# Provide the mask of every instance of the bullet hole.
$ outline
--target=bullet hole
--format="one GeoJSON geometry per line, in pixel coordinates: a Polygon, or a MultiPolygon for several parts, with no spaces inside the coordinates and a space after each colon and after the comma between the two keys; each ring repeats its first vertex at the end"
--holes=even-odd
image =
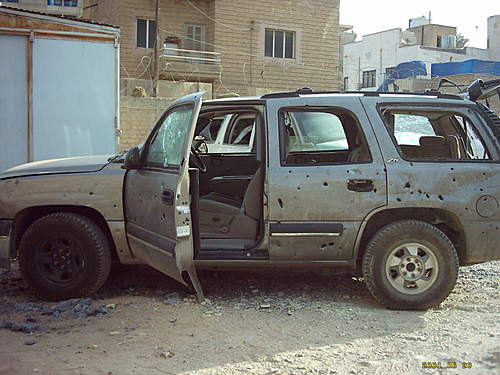
{"type": "Polygon", "coordinates": [[[180,197],[180,194],[177,194],[177,199],[181,198],[180,197]]]}
{"type": "Polygon", "coordinates": [[[481,174],[484,176],[486,176],[486,173],[484,172],[481,174]]]}
{"type": "Polygon", "coordinates": [[[428,199],[430,198],[430,195],[426,193],[427,194],[425,194],[428,199]]]}
{"type": "Polygon", "coordinates": [[[399,198],[395,199],[399,202],[403,201],[399,198]]]}
{"type": "Polygon", "coordinates": [[[487,197],[484,197],[483,200],[485,202],[487,202],[488,198],[487,200],[487,197]]]}
{"type": "Polygon", "coordinates": [[[483,235],[487,234],[483,231],[483,232],[480,233],[483,235]]]}
{"type": "Polygon", "coordinates": [[[306,178],[309,178],[311,176],[307,175],[306,174],[306,178]]]}
{"type": "Polygon", "coordinates": [[[281,209],[282,207],[283,209],[283,202],[281,198],[278,199],[278,203],[281,209]]]}
{"type": "Polygon", "coordinates": [[[410,183],[408,181],[404,186],[404,188],[408,189],[409,188],[411,187],[410,183]]]}
{"type": "Polygon", "coordinates": [[[482,192],[485,190],[481,188],[479,190],[482,192]]]}
{"type": "Polygon", "coordinates": [[[347,173],[350,173],[350,170],[347,170],[347,173]]]}
{"type": "Polygon", "coordinates": [[[292,170],[289,170],[288,173],[291,174],[292,172],[292,170]]]}
{"type": "Polygon", "coordinates": [[[301,188],[299,187],[297,187],[297,190],[301,190],[301,188]]]}
{"type": "Polygon", "coordinates": [[[157,199],[157,195],[155,194],[153,198],[156,199],[157,199]]]}
{"type": "Polygon", "coordinates": [[[95,193],[93,192],[89,192],[89,195],[93,195],[95,193]]]}
{"type": "Polygon", "coordinates": [[[410,166],[414,166],[414,164],[410,162],[409,164],[410,166]]]}
{"type": "Polygon", "coordinates": [[[332,242],[327,245],[329,246],[334,246],[334,243],[332,242]]]}
{"type": "Polygon", "coordinates": [[[455,168],[450,168],[451,171],[455,170],[453,169],[455,168]]]}
{"type": "Polygon", "coordinates": [[[115,204],[114,203],[113,208],[117,208],[117,205],[115,204]]]}
{"type": "Polygon", "coordinates": [[[456,178],[453,178],[452,181],[455,182],[456,182],[456,178]]]}
{"type": "Polygon", "coordinates": [[[468,209],[466,206],[465,208],[466,212],[468,209]]]}
{"type": "Polygon", "coordinates": [[[181,215],[181,212],[179,210],[178,215],[181,215]]]}
{"type": "Polygon", "coordinates": [[[444,200],[442,196],[443,195],[438,195],[438,197],[442,202],[444,200]]]}
{"type": "Polygon", "coordinates": [[[164,220],[165,220],[166,216],[165,213],[163,213],[161,219],[164,220]]]}
{"type": "Polygon", "coordinates": [[[418,190],[419,195],[420,194],[422,194],[424,193],[420,190],[418,190]]]}
{"type": "Polygon", "coordinates": [[[377,189],[375,187],[373,190],[374,193],[377,193],[377,189]]]}
{"type": "Polygon", "coordinates": [[[414,191],[411,191],[410,194],[413,195],[414,193],[414,191]]]}
{"type": "Polygon", "coordinates": [[[327,187],[328,185],[327,181],[326,183],[325,181],[323,184],[324,187],[327,187]]]}

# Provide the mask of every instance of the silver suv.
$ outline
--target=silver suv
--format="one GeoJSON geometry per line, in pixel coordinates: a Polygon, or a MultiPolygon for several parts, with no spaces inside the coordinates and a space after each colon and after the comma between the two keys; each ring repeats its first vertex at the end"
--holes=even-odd
{"type": "Polygon", "coordinates": [[[91,294],[100,288],[108,276],[112,257],[125,264],[147,264],[184,284],[191,284],[201,299],[203,295],[195,270],[268,267],[340,269],[363,275],[370,292],[382,305],[392,309],[424,309],[437,305],[446,298],[455,285],[459,266],[500,259],[500,118],[474,99],[482,98],[481,84],[478,92],[472,90],[462,97],[430,92],[426,94],[330,93],[302,90],[259,97],[202,101],[203,92],[180,98],[166,109],[142,147],[131,148],[124,157],[98,156],[38,162],[15,167],[0,174],[0,259],[18,258],[22,274],[34,292],[43,299],[56,300],[91,294]],[[228,124],[222,134],[232,140],[248,138],[248,145],[221,153],[208,143],[217,139],[225,119],[228,124]],[[238,118],[246,120],[232,132],[228,131],[238,118]]]}

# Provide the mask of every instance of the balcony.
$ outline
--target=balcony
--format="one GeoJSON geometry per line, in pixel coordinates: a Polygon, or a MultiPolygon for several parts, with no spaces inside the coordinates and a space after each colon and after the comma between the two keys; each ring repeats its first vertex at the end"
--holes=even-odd
{"type": "Polygon", "coordinates": [[[210,81],[220,76],[221,68],[221,57],[220,53],[206,51],[183,49],[171,47],[165,47],[161,49],[160,62],[162,69],[160,75],[161,79],[179,79],[189,81],[189,80],[210,81]]]}

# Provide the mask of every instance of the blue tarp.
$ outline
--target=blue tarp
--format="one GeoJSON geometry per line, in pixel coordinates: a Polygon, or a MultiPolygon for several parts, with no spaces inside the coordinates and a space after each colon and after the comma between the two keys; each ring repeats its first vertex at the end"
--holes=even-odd
{"type": "Polygon", "coordinates": [[[398,64],[395,68],[393,72],[388,76],[382,84],[376,91],[383,92],[389,91],[389,85],[395,82],[395,80],[418,76],[423,75],[427,76],[427,72],[425,63],[421,61],[411,61],[398,64]]]}
{"type": "Polygon", "coordinates": [[[437,63],[431,65],[431,73],[432,77],[444,76],[448,76],[452,75],[472,73],[479,74],[486,74],[496,76],[500,76],[500,62],[480,60],[476,59],[472,59],[461,62],[437,63]]]}

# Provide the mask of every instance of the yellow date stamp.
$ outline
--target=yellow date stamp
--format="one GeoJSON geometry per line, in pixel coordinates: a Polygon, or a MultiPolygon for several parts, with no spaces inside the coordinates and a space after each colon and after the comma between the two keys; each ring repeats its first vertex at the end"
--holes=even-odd
{"type": "Polygon", "coordinates": [[[447,362],[433,361],[431,362],[422,362],[422,368],[425,369],[459,369],[457,368],[466,369],[472,369],[473,365],[472,362],[455,362],[451,361],[447,362]]]}

